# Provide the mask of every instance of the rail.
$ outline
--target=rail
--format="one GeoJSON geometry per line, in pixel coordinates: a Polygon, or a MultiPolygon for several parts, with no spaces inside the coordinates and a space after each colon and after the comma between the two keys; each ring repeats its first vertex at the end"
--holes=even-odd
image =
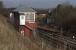
{"type": "Polygon", "coordinates": [[[58,32],[56,33],[51,33],[54,31],[51,32],[50,30],[46,31],[44,31],[46,30],[42,28],[41,30],[41,28],[37,30],[39,30],[39,35],[43,38],[49,41],[51,41],[51,39],[53,39],[61,42],[65,44],[66,43],[71,45],[75,47],[76,47],[76,40],[70,38],[62,35],[58,32]]]}

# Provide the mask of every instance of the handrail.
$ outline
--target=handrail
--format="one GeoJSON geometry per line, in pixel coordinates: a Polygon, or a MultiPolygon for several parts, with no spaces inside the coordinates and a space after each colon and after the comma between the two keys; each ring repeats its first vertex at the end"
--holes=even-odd
{"type": "Polygon", "coordinates": [[[32,31],[33,29],[26,25],[24,26],[26,27],[30,30],[32,31]]]}

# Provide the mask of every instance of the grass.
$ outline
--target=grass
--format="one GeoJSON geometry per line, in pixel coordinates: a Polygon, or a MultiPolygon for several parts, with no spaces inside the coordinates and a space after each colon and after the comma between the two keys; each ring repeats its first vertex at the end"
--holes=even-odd
{"type": "Polygon", "coordinates": [[[15,31],[17,30],[12,26],[13,25],[8,22],[7,21],[8,18],[4,17],[5,16],[0,15],[0,50],[40,50],[40,48],[32,41],[27,37],[22,37],[19,32],[15,31]]]}
{"type": "MultiPolygon", "coordinates": [[[[20,33],[16,31],[16,30],[13,26],[13,25],[6,21],[9,19],[1,15],[0,16],[0,50],[43,50],[43,49],[35,43],[38,41],[33,41],[31,40],[27,37],[22,37],[20,33]]],[[[51,49],[46,49],[49,50],[51,49]]]]}
{"type": "Polygon", "coordinates": [[[4,17],[0,15],[0,50],[28,50],[28,49],[24,44],[22,41],[19,40],[22,40],[19,36],[16,35],[20,33],[17,33],[17,32],[12,25],[7,22],[7,18],[4,17]],[[20,38],[21,39],[19,39],[19,38],[20,38]]]}

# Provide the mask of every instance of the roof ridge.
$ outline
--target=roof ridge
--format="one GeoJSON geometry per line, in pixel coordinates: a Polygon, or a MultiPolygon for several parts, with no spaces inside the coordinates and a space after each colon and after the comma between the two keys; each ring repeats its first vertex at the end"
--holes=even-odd
{"type": "Polygon", "coordinates": [[[14,11],[18,11],[25,12],[30,12],[28,11],[32,12],[36,12],[32,7],[28,7],[22,6],[21,7],[17,7],[14,11]]]}

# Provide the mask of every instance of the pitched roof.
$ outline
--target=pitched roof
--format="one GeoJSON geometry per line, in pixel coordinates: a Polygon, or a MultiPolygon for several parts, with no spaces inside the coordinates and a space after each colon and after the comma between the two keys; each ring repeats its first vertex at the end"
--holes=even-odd
{"type": "Polygon", "coordinates": [[[25,12],[37,12],[31,8],[27,7],[18,7],[13,11],[25,12]]]}

